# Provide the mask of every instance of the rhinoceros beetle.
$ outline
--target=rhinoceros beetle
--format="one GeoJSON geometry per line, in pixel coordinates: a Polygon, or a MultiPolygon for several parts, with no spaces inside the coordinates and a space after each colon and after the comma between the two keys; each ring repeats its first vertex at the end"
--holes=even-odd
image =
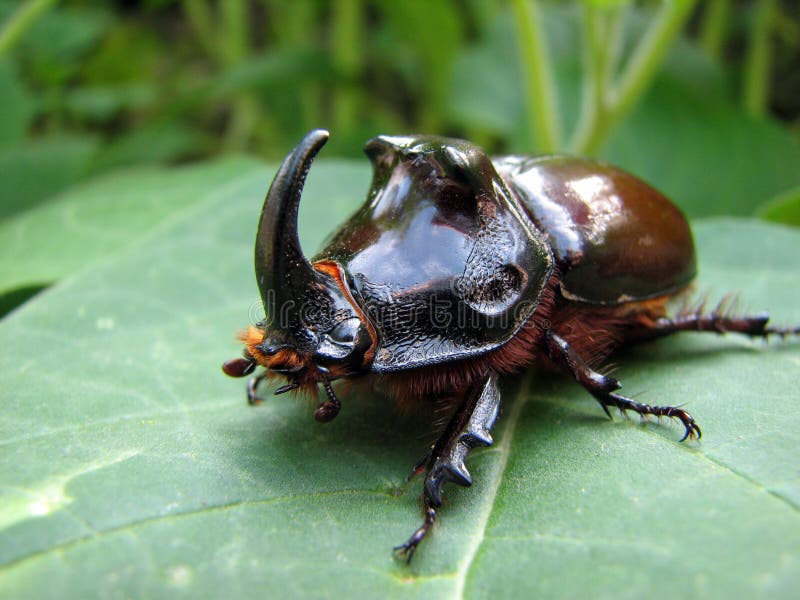
{"type": "Polygon", "coordinates": [[[466,141],[430,136],[380,136],[368,142],[364,150],[374,166],[374,178],[365,203],[333,236],[328,245],[309,261],[302,252],[297,229],[298,206],[310,163],[328,139],[328,131],[314,130],[285,158],[268,192],[259,223],[255,247],[255,273],[267,318],[243,333],[244,355],[223,364],[224,373],[238,378],[252,373],[259,364],[266,369],[248,384],[248,401],[257,404],[256,387],[264,377],[280,376],[287,382],[274,393],[324,388],[327,398],[316,410],[315,418],[323,423],[335,418],[341,407],[331,382],[347,377],[378,384],[402,402],[448,398],[453,412],[439,439],[411,474],[425,474],[422,498],[424,522],[396,551],[409,560],[436,520],[444,483],[472,484],[464,461],[472,448],[492,445],[491,429],[499,409],[498,378],[535,364],[553,366],[569,374],[597,400],[610,418],[609,408],[677,419],[684,427],[683,439],[702,436],[699,426],[684,408],[646,405],[617,393],[621,382],[595,369],[618,346],[684,331],[736,332],[752,336],[795,333],[799,330],[767,327],[768,314],[737,318],[724,311],[684,311],[669,317],[666,302],[685,290],[697,272],[692,234],[684,216],[666,197],[633,175],[599,161],[563,156],[508,156],[492,159],[479,147],[466,141]]]}

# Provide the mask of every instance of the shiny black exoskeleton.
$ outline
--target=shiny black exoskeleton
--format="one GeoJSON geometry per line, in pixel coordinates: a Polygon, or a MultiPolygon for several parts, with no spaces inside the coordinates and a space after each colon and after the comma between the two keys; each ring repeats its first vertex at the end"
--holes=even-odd
{"type": "Polygon", "coordinates": [[[403,401],[453,398],[453,412],[446,429],[414,472],[426,472],[423,494],[424,522],[398,550],[409,559],[436,519],[446,481],[468,486],[472,481],[464,462],[471,449],[492,444],[490,433],[501,399],[496,379],[536,363],[556,366],[571,375],[596,398],[608,415],[610,407],[681,420],[687,437],[700,437],[700,428],[686,411],[678,407],[645,405],[617,393],[621,383],[594,370],[607,355],[623,344],[685,331],[736,332],[758,336],[799,332],[767,327],[767,315],[738,318],[716,311],[667,314],[666,302],[683,291],[695,276],[695,251],[689,226],[680,211],[660,193],[632,175],[598,161],[560,156],[489,158],[480,147],[465,141],[428,136],[377,137],[364,149],[374,166],[374,179],[365,203],[310,262],[301,251],[297,229],[298,208],[305,177],[314,157],[327,140],[327,131],[311,131],[283,162],[265,199],[256,241],[255,271],[267,318],[244,334],[244,357],[226,362],[222,369],[231,376],[246,376],[261,364],[266,370],[248,385],[248,399],[257,403],[256,386],[267,375],[287,380],[275,393],[323,385],[327,398],[315,411],[317,421],[331,421],[342,407],[331,383],[345,377],[376,383],[403,401]]]}

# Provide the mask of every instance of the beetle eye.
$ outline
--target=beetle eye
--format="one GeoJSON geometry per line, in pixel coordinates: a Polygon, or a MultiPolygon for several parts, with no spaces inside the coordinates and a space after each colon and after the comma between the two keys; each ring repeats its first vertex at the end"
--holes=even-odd
{"type": "Polygon", "coordinates": [[[327,360],[338,361],[345,359],[356,353],[369,338],[359,318],[349,318],[339,323],[332,329],[321,336],[321,340],[315,352],[315,357],[323,361],[327,360]]]}

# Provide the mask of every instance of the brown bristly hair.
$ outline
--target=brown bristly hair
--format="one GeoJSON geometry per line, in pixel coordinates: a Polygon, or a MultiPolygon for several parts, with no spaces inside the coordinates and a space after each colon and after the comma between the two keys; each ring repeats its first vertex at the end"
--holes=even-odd
{"type": "MultiPolygon", "coordinates": [[[[410,409],[420,402],[441,402],[450,397],[454,403],[460,397],[460,393],[490,370],[502,375],[512,374],[532,366],[554,369],[543,342],[546,331],[552,328],[592,367],[597,367],[616,349],[630,340],[637,340],[655,320],[666,315],[666,305],[670,295],[612,306],[596,305],[571,301],[564,298],[560,291],[558,276],[553,275],[545,288],[533,314],[508,343],[487,354],[470,359],[422,367],[406,372],[382,375],[368,375],[347,381],[349,386],[357,388],[370,387],[387,394],[396,400],[401,409],[410,409]]],[[[267,378],[274,378],[280,375],[269,371],[270,366],[296,367],[310,365],[311,357],[291,349],[284,349],[272,356],[264,355],[259,348],[264,338],[264,330],[251,326],[239,334],[239,338],[256,361],[267,368],[267,378]]],[[[318,391],[317,378],[313,376],[313,369],[308,369],[308,375],[298,382],[301,387],[296,391],[316,397],[318,391]]]]}
{"type": "Polygon", "coordinates": [[[568,342],[579,355],[585,357],[590,366],[596,367],[612,352],[630,339],[636,339],[636,333],[666,314],[667,296],[613,306],[606,306],[568,301],[561,295],[557,276],[553,276],[544,290],[534,313],[509,342],[486,355],[460,361],[418,368],[412,372],[386,375],[374,379],[374,387],[394,397],[401,407],[409,407],[418,402],[439,400],[455,392],[454,398],[490,369],[501,375],[512,374],[534,365],[548,369],[554,368],[543,342],[546,331],[552,329],[568,342]]]}

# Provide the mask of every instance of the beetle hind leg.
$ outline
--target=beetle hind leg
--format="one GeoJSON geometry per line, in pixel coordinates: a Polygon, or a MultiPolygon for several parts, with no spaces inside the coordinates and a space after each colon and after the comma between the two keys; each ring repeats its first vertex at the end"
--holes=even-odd
{"type": "Polygon", "coordinates": [[[683,331],[710,332],[719,334],[738,333],[754,337],[761,337],[765,338],[776,335],[782,338],[793,335],[800,335],[800,327],[785,328],[769,326],[769,314],[763,313],[758,315],[737,317],[728,315],[717,309],[708,314],[704,314],[700,311],[693,313],[679,315],[673,318],[660,318],[647,331],[655,337],[660,337],[683,331]]]}
{"type": "Polygon", "coordinates": [[[465,486],[471,486],[472,479],[465,465],[465,459],[471,450],[480,446],[490,446],[493,442],[489,432],[496,418],[499,407],[500,395],[497,385],[497,377],[493,372],[467,390],[462,402],[453,415],[444,431],[431,450],[412,472],[412,476],[426,470],[422,498],[424,520],[418,529],[410,536],[408,540],[394,549],[398,556],[410,561],[417,547],[427,535],[436,520],[437,510],[442,505],[442,489],[445,483],[450,482],[465,486]]]}
{"type": "Polygon", "coordinates": [[[691,438],[699,439],[702,435],[701,429],[690,414],[681,407],[665,406],[653,406],[639,402],[616,393],[621,386],[620,382],[616,379],[599,373],[590,368],[586,363],[565,340],[551,330],[547,332],[546,341],[548,352],[551,359],[562,368],[568,372],[598,401],[605,412],[610,417],[609,406],[617,407],[621,412],[632,411],[643,417],[650,416],[676,418],[684,425],[684,434],[681,441],[691,438]]]}
{"type": "Polygon", "coordinates": [[[698,439],[702,437],[702,431],[690,413],[678,406],[653,406],[635,401],[626,397],[612,392],[604,395],[597,395],[592,392],[606,411],[608,406],[615,406],[623,413],[629,410],[635,412],[644,418],[648,416],[665,417],[674,418],[680,421],[684,427],[684,434],[680,441],[688,439],[698,439]]]}

